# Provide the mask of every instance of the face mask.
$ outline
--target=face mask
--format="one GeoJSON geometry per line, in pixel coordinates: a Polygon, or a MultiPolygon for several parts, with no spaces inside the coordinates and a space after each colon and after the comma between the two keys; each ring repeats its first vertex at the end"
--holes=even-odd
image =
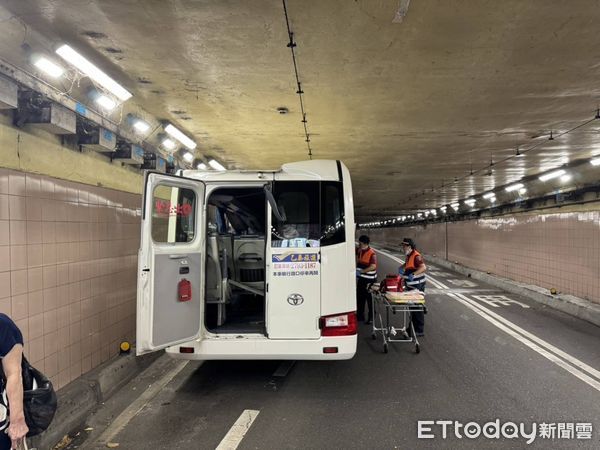
{"type": "Polygon", "coordinates": [[[405,250],[405,255],[408,256],[412,251],[413,250],[409,247],[406,247],[405,250]]]}

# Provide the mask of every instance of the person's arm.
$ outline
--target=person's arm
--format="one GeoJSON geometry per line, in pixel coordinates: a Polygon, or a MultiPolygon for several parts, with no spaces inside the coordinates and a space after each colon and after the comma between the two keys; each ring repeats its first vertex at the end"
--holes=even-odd
{"type": "Polygon", "coordinates": [[[418,257],[419,261],[420,259],[420,265],[419,263],[414,273],[413,274],[414,276],[418,276],[426,272],[427,268],[422,258],[418,257]]]}
{"type": "Polygon", "coordinates": [[[23,409],[23,386],[21,366],[23,350],[23,346],[17,343],[2,359],[2,364],[6,379],[6,389],[10,412],[10,420],[8,430],[8,434],[12,442],[12,448],[17,448],[21,441],[26,435],[29,430],[26,424],[23,409]]]}
{"type": "Polygon", "coordinates": [[[376,265],[374,264],[372,264],[367,267],[368,268],[361,269],[361,272],[364,273],[371,271],[375,271],[376,269],[376,265]]]}

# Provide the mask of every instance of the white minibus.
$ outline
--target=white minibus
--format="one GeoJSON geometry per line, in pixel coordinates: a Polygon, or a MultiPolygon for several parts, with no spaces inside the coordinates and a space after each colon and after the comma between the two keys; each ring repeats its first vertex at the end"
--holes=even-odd
{"type": "Polygon", "coordinates": [[[138,355],[163,349],[172,357],[184,359],[245,359],[336,360],[352,358],[356,351],[357,337],[353,198],[349,171],[341,161],[314,160],[285,164],[277,171],[215,171],[183,170],[174,175],[152,172],[145,173],[137,293],[137,336],[136,351],[138,355]]]}

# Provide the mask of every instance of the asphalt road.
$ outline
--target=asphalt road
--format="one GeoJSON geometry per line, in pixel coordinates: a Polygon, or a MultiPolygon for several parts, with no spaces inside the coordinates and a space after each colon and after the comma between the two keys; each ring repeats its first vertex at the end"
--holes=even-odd
{"type": "MultiPolygon", "coordinates": [[[[600,448],[600,328],[447,270],[430,266],[427,296],[426,336],[421,340],[421,354],[415,354],[411,345],[396,344],[384,355],[381,340],[372,340],[370,327],[361,324],[357,356],[353,360],[327,363],[298,361],[285,376],[273,376],[282,367],[280,362],[192,362],[184,364],[164,358],[113,398],[89,421],[90,431],[83,431],[70,448],[106,448],[106,437],[124,449],[216,449],[229,432],[229,437],[249,425],[238,449],[390,449],[441,448],[464,449],[499,448],[600,448]],[[494,423],[485,430],[491,437],[468,438],[460,428],[456,437],[454,422],[494,423]],[[418,439],[418,421],[436,421],[451,420],[444,440],[441,425],[428,425],[432,428],[421,432],[434,438],[418,439]],[[528,446],[526,437],[515,437],[509,423],[522,424],[527,435],[534,429],[535,440],[528,446]],[[506,425],[503,433],[513,438],[495,438],[495,427],[506,425]],[[555,435],[554,439],[542,437],[546,431],[555,435]],[[591,439],[582,439],[591,427],[591,439]]],[[[380,253],[380,273],[395,270],[398,264],[391,256],[380,253]]],[[[466,430],[473,436],[477,431],[474,424],[466,430]]]]}

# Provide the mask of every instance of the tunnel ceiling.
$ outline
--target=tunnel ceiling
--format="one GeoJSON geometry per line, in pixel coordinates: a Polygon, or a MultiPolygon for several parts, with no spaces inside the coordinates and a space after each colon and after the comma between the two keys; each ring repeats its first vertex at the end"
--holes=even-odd
{"type": "MultiPolygon", "coordinates": [[[[551,1],[413,0],[402,23],[393,23],[399,0],[288,0],[288,10],[297,45],[296,49],[314,159],[342,159],[352,172],[358,219],[377,214],[394,214],[416,208],[434,208],[563,164],[600,152],[600,119],[564,136],[560,134],[594,117],[600,87],[600,9],[595,1],[551,1]],[[523,149],[540,144],[523,158],[513,158],[518,145],[523,149]],[[550,131],[559,137],[548,141],[550,131]]],[[[134,101],[155,117],[173,121],[197,140],[199,153],[212,152],[244,169],[275,168],[286,162],[308,158],[281,1],[191,1],[56,0],[44,2],[29,0],[3,0],[0,5],[4,7],[2,57],[27,69],[23,44],[48,47],[65,41],[78,48],[134,93],[134,101]],[[289,114],[277,114],[277,107],[289,108],[289,114]]],[[[577,182],[587,182],[599,177],[591,170],[577,182]]]]}

